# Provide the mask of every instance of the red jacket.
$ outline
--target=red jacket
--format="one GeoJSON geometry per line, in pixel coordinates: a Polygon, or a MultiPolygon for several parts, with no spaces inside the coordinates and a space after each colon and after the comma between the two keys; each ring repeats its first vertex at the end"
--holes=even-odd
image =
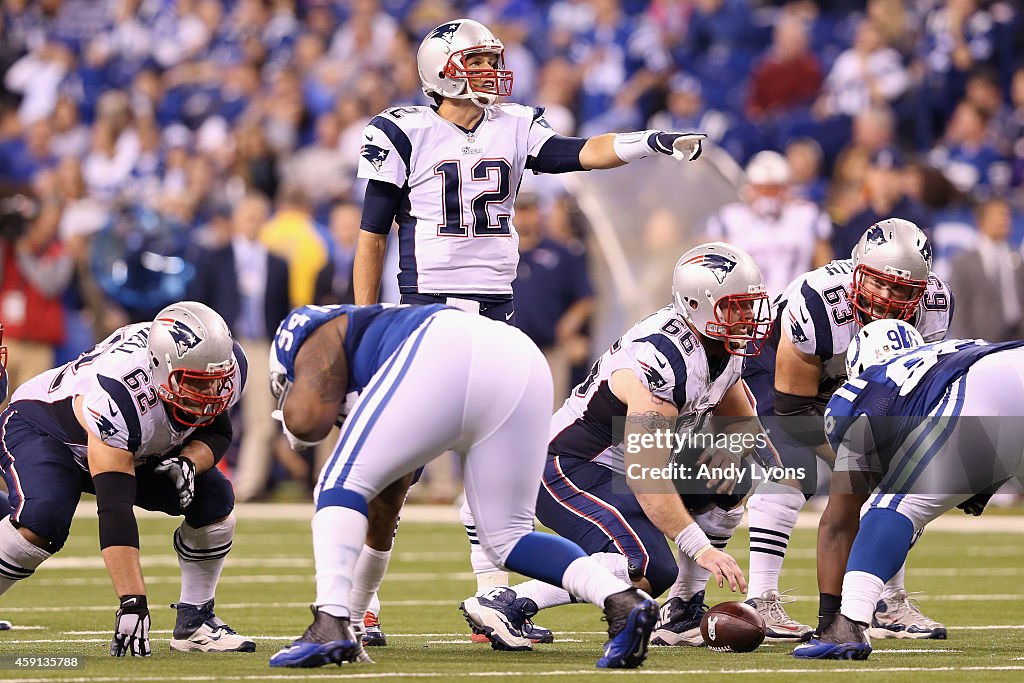
{"type": "MultiPolygon", "coordinates": [[[[2,254],[2,275],[0,279],[0,319],[3,323],[5,335],[12,339],[45,343],[55,345],[63,343],[65,336],[64,312],[62,301],[63,288],[56,294],[48,296],[38,289],[23,273],[14,249],[8,244],[0,248],[2,254]]],[[[34,257],[44,264],[49,261],[68,258],[61,243],[54,240],[34,257]]]]}

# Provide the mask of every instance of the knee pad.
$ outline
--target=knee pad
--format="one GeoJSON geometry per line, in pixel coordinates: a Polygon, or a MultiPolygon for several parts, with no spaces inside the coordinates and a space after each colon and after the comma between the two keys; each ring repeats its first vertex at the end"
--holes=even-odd
{"type": "Polygon", "coordinates": [[[174,533],[174,547],[178,555],[185,560],[195,562],[224,558],[231,549],[236,522],[235,515],[229,514],[225,519],[199,528],[193,527],[185,520],[174,533]]]}
{"type": "Polygon", "coordinates": [[[194,501],[185,511],[185,521],[194,528],[201,528],[209,525],[216,520],[229,516],[233,510],[235,499],[233,487],[226,477],[218,469],[212,469],[196,478],[196,493],[194,501]]]}

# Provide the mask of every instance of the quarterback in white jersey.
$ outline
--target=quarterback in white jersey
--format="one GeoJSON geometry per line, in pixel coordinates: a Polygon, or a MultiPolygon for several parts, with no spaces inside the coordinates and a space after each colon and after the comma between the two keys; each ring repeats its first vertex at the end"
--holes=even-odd
{"type": "Polygon", "coordinates": [[[431,30],[418,48],[417,63],[423,91],[434,100],[434,105],[390,108],[373,118],[365,130],[357,174],[368,181],[354,270],[355,304],[364,305],[377,302],[386,240],[394,222],[398,225],[400,288],[403,303],[444,303],[505,322],[514,322],[512,287],[518,263],[518,240],[513,223],[515,197],[524,172],[553,173],[611,168],[657,153],[693,160],[700,156],[702,136],[656,131],[603,135],[588,139],[559,137],[543,118],[543,109],[497,101],[511,94],[513,72],[504,68],[503,44],[484,25],[470,19],[456,19],[431,30]]]}
{"type": "MultiPolygon", "coordinates": [[[[736,482],[714,477],[660,476],[672,458],[673,445],[644,447],[645,437],[669,433],[684,438],[700,430],[708,416],[754,417],[740,385],[744,356],[757,354],[768,338],[771,327],[769,304],[758,268],[749,255],[731,245],[710,242],[686,252],[677,263],[673,279],[673,303],[636,324],[611,346],[552,419],[552,435],[537,510],[539,520],[654,596],[670,591],[651,644],[666,645],[699,645],[705,586],[711,574],[734,589],[745,589],[742,573],[732,558],[722,550],[742,518],[741,497],[732,491],[736,482]],[[674,541],[680,552],[677,561],[665,537],[674,541]],[[691,492],[687,479],[700,480],[691,492]]],[[[533,581],[513,587],[513,595],[542,608],[570,602],[567,592],[533,581]]]]}
{"type": "Polygon", "coordinates": [[[707,238],[731,243],[747,251],[762,270],[767,291],[775,296],[797,277],[830,261],[833,254],[829,242],[832,231],[831,218],[815,204],[807,200],[789,197],[790,168],[786,159],[775,151],[763,151],[754,156],[746,168],[747,184],[741,191],[742,200],[724,205],[706,221],[705,232],[707,238]]]}
{"type": "MultiPolygon", "coordinates": [[[[876,319],[895,318],[910,322],[927,341],[941,340],[947,333],[953,311],[953,297],[947,285],[931,272],[931,247],[924,233],[914,224],[901,219],[886,219],[870,227],[859,240],[851,259],[834,261],[796,279],[775,301],[775,333],[762,354],[744,368],[744,382],[771,437],[777,464],[811,473],[816,472],[816,456],[835,458],[825,442],[821,416],[834,391],[846,380],[845,353],[862,325],[876,319]]],[[[760,484],[748,501],[751,560],[748,602],[765,617],[767,642],[797,642],[812,630],[787,617],[780,601],[778,581],[789,538],[805,499],[816,490],[816,477],[810,476],[801,481],[773,481],[760,484]]],[[[879,609],[878,620],[900,624],[902,637],[939,637],[946,629],[921,614],[905,596],[902,572],[894,578],[879,609]]],[[[819,531],[818,557],[825,563],[838,555],[829,538],[838,531],[823,518],[819,531]]]]}
{"type": "Polygon", "coordinates": [[[139,536],[133,505],[185,518],[173,537],[182,573],[181,595],[170,649],[181,651],[255,651],[255,642],[238,635],[214,615],[214,591],[234,534],[233,495],[230,483],[214,466],[230,445],[232,430],[226,410],[238,400],[245,383],[247,361],[221,317],[201,303],[184,302],[164,308],[153,322],[124,326],[80,358],[41,374],[20,387],[0,417],[0,466],[11,495],[11,516],[0,522],[0,594],[29,575],[66,542],[75,509],[83,492],[96,494],[101,552],[120,601],[110,653],[114,656],[148,656],[150,619],[139,557],[139,536]]]}

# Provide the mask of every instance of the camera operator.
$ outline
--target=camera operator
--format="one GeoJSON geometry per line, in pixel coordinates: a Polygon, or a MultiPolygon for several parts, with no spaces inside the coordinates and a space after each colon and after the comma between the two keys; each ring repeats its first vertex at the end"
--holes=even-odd
{"type": "Polygon", "coordinates": [[[72,277],[73,263],[58,238],[58,227],[62,211],[57,204],[40,205],[22,194],[0,198],[0,320],[4,324],[5,339],[12,355],[19,360],[8,369],[11,394],[24,381],[53,367],[55,347],[64,340],[64,315],[62,297],[72,277]]]}

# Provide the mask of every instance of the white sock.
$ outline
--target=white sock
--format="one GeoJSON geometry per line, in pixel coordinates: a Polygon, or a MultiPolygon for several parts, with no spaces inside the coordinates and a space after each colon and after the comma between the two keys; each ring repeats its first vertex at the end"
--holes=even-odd
{"type": "Polygon", "coordinates": [[[465,528],[470,544],[470,560],[477,582],[477,595],[482,595],[494,588],[509,586],[509,573],[497,567],[487,556],[479,542],[477,535],[474,517],[468,503],[464,501],[460,509],[460,518],[465,528]]]}
{"type": "MultiPolygon", "coordinates": [[[[565,589],[537,580],[531,580],[512,587],[518,597],[527,597],[533,599],[540,609],[568,604],[579,601],[568,593],[565,589]]],[[[629,574],[628,561],[623,555],[616,553],[595,553],[590,556],[597,562],[619,579],[629,583],[629,574]]]]}
{"type": "Polygon", "coordinates": [[[371,596],[370,602],[365,611],[365,612],[374,614],[379,617],[381,610],[381,604],[378,593],[374,592],[371,596]]]}
{"type": "Polygon", "coordinates": [[[562,579],[563,587],[572,595],[603,608],[606,600],[610,595],[629,589],[632,585],[628,582],[618,578],[606,569],[595,558],[589,556],[575,559],[566,569],[562,579]]]}
{"type": "Polygon", "coordinates": [[[884,585],[881,597],[886,598],[891,598],[896,594],[900,592],[905,592],[905,581],[906,563],[904,563],[893,577],[887,582],[884,585]]]}
{"type": "Polygon", "coordinates": [[[4,594],[15,582],[29,577],[40,564],[52,555],[26,540],[10,521],[10,516],[0,520],[0,595],[4,594]]]}
{"type": "Polygon", "coordinates": [[[213,599],[225,559],[231,547],[236,523],[233,513],[223,520],[200,528],[193,528],[184,521],[174,533],[173,544],[178,556],[178,562],[182,576],[179,602],[186,604],[200,606],[213,599]]]}
{"type": "MultiPolygon", "coordinates": [[[[743,517],[743,508],[739,507],[732,510],[723,510],[714,506],[710,511],[697,515],[694,519],[708,537],[714,547],[720,550],[724,549],[743,517]]],[[[669,598],[678,597],[684,600],[688,600],[701,591],[705,590],[707,582],[712,574],[686,554],[680,553],[678,559],[679,569],[676,581],[669,590],[669,598]]]]}
{"type": "Polygon", "coordinates": [[[364,545],[355,567],[350,600],[350,605],[353,623],[361,623],[371,601],[379,589],[383,578],[386,572],[392,551],[380,551],[364,545]]]}
{"type": "Polygon", "coordinates": [[[317,587],[316,606],[323,611],[337,617],[349,617],[352,579],[359,556],[364,546],[368,525],[367,517],[362,513],[352,509],[338,506],[330,506],[316,511],[312,521],[312,525],[317,587]]]}
{"type": "Polygon", "coordinates": [[[877,576],[862,571],[852,571],[845,574],[843,582],[842,593],[841,614],[852,620],[867,624],[870,624],[876,605],[881,594],[884,582],[877,576]]]}
{"type": "Polygon", "coordinates": [[[766,592],[779,590],[779,580],[782,566],[792,531],[796,524],[799,511],[806,502],[805,496],[795,488],[774,482],[764,482],[757,486],[747,504],[748,520],[750,531],[750,557],[747,598],[759,598],[766,592]]]}

